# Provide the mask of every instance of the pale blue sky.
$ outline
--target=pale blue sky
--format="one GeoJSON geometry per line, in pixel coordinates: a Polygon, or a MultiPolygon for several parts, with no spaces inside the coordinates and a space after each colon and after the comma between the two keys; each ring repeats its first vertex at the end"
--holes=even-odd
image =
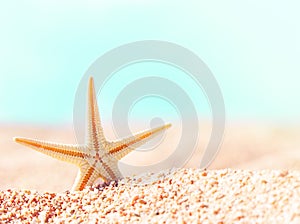
{"type": "MultiPolygon", "coordinates": [[[[246,1],[162,1],[67,1],[13,1],[0,2],[0,122],[18,122],[49,123],[72,122],[73,107],[75,92],[82,76],[94,60],[109,50],[123,44],[135,41],[153,39],[174,42],[195,52],[208,66],[216,77],[223,92],[228,119],[238,119],[242,118],[281,121],[299,121],[300,115],[299,91],[300,75],[300,13],[300,3],[296,1],[260,1],[256,0],[246,1]]],[[[106,101],[98,104],[109,104],[110,98],[105,96],[106,101]]],[[[204,107],[197,108],[205,114],[208,110],[204,107]]],[[[192,98],[197,96],[195,92],[191,91],[192,98]]]]}

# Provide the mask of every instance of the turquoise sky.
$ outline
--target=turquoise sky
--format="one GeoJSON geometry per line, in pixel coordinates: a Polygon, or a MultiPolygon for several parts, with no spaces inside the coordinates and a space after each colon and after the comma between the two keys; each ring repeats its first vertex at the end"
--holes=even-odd
{"type": "MultiPolygon", "coordinates": [[[[153,39],[174,42],[195,52],[208,66],[215,76],[223,92],[228,119],[242,119],[292,122],[300,120],[300,61],[300,3],[296,1],[260,1],[256,0],[242,1],[133,1],[62,1],[13,1],[0,2],[0,122],[51,123],[72,122],[73,107],[75,92],[82,76],[94,60],[109,50],[123,44],[135,41],[153,39]]],[[[197,108],[204,117],[209,113],[208,105],[198,92],[193,90],[188,81],[181,81],[175,73],[173,79],[190,91],[190,96],[201,105],[197,108]]],[[[110,104],[114,99],[115,92],[105,91],[98,101],[102,111],[110,111],[104,106],[110,104]]],[[[166,70],[162,67],[154,71],[161,74],[166,70]]],[[[138,116],[138,108],[131,114],[138,116]]],[[[120,78],[126,83],[126,75],[120,78]]],[[[115,89],[123,87],[115,85],[115,89]]]]}

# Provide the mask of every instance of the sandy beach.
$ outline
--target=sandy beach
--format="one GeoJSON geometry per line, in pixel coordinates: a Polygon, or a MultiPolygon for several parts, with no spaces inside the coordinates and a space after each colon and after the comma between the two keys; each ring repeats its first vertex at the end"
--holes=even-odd
{"type": "Polygon", "coordinates": [[[192,169],[181,169],[177,170],[165,171],[154,175],[160,175],[160,179],[144,186],[140,184],[144,179],[153,179],[152,175],[145,175],[138,178],[126,178],[102,188],[96,187],[89,187],[82,191],[59,193],[45,193],[41,194],[34,190],[0,191],[0,221],[5,222],[20,221],[24,223],[46,223],[50,222],[59,223],[123,223],[127,222],[134,223],[251,223],[300,223],[300,171],[266,170],[257,171],[224,169],[218,170],[203,171],[192,169]]]}
{"type": "MultiPolygon", "coordinates": [[[[219,154],[207,171],[196,169],[201,158],[201,149],[205,148],[209,134],[209,126],[199,142],[199,149],[185,167],[194,169],[182,169],[162,172],[163,178],[146,186],[136,185],[137,179],[125,179],[104,188],[86,188],[83,192],[69,193],[77,172],[77,167],[51,158],[42,154],[13,142],[12,137],[17,136],[23,136],[65,143],[76,143],[71,125],[53,126],[2,125],[0,129],[1,133],[0,146],[0,175],[1,205],[0,216],[2,221],[20,220],[25,216],[29,220],[54,222],[79,219],[89,223],[110,221],[114,222],[135,221],[170,222],[189,223],[197,220],[202,223],[300,223],[300,203],[298,199],[300,195],[300,128],[288,126],[253,124],[237,122],[228,127],[219,154]]],[[[159,157],[154,154],[148,157],[139,158],[139,153],[134,152],[125,158],[128,163],[138,161],[142,163],[152,162],[159,157]]],[[[172,138],[167,144],[173,145],[172,138]]]]}

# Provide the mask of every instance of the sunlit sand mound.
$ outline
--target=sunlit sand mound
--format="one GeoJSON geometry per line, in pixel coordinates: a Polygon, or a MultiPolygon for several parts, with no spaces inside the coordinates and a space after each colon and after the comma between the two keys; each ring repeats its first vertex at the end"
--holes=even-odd
{"type": "Polygon", "coordinates": [[[267,170],[255,171],[223,169],[219,170],[180,169],[161,172],[157,174],[149,174],[134,178],[126,178],[105,187],[91,187],[79,192],[51,193],[41,193],[31,190],[8,190],[0,192],[0,222],[42,222],[68,223],[72,221],[88,223],[106,222],[139,222],[152,223],[165,221],[169,223],[175,222],[184,223],[198,222],[203,223],[300,223],[300,171],[274,170],[267,170]]]}

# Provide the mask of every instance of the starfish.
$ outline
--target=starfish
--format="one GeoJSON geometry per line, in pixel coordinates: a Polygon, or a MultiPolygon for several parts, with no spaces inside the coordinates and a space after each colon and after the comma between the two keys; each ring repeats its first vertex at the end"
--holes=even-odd
{"type": "Polygon", "coordinates": [[[87,136],[86,143],[82,145],[63,144],[27,138],[15,137],[14,140],[18,143],[32,148],[37,151],[45,154],[57,159],[77,165],[79,169],[75,182],[72,188],[73,191],[83,190],[87,186],[92,186],[96,179],[101,178],[106,182],[122,178],[122,174],[118,168],[118,161],[134,150],[133,147],[138,147],[145,143],[165,129],[169,128],[172,124],[167,124],[156,128],[150,129],[118,141],[111,142],[106,140],[100,120],[95,91],[93,78],[90,76],[88,87],[87,136]]]}

